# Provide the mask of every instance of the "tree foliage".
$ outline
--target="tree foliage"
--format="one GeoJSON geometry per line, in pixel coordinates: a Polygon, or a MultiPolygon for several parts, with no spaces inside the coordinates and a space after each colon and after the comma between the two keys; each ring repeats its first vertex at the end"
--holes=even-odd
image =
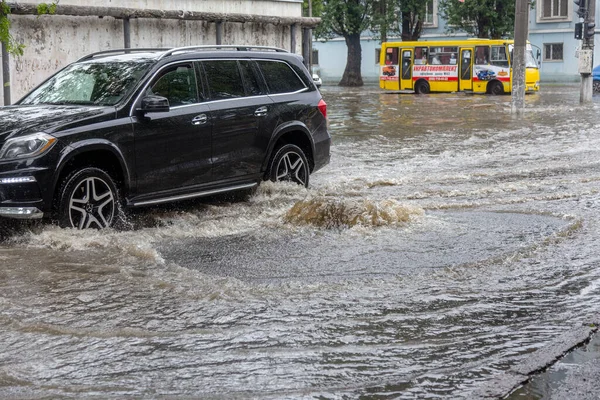
{"type": "Polygon", "coordinates": [[[446,19],[448,32],[464,31],[471,35],[481,38],[490,38],[495,39],[512,36],[514,30],[515,8],[515,0],[464,0],[464,2],[459,2],[459,0],[440,0],[438,6],[440,14],[446,19]]]}
{"type": "Polygon", "coordinates": [[[360,40],[361,33],[370,27],[371,18],[373,6],[373,0],[319,0],[322,5],[322,10],[320,14],[322,21],[315,31],[317,37],[329,39],[335,37],[343,37],[347,46],[347,55],[346,66],[341,80],[339,86],[363,86],[361,71],[362,52],[360,40]]]}
{"type": "MultiPolygon", "coordinates": [[[[10,32],[10,27],[11,25],[9,17],[11,12],[10,7],[6,1],[7,0],[0,0],[0,42],[5,43],[8,53],[19,56],[23,55],[25,45],[16,41],[10,32]]],[[[37,11],[38,15],[49,14],[55,14],[59,0],[57,0],[51,4],[45,3],[40,3],[37,7],[37,11]]]]}
{"type": "MultiPolygon", "coordinates": [[[[381,33],[380,37],[382,42],[387,41],[388,35],[401,35],[403,41],[412,40],[418,40],[422,32],[428,2],[425,0],[376,0],[373,18],[371,26],[371,30],[381,33]]],[[[429,2],[432,8],[433,2],[429,2]]]]}
{"type": "MultiPolygon", "coordinates": [[[[322,21],[316,31],[318,37],[330,38],[338,36],[346,37],[350,35],[359,34],[369,28],[372,11],[373,0],[320,0],[322,7],[320,14],[322,21]]],[[[313,8],[315,3],[313,2],[313,8]]]]}

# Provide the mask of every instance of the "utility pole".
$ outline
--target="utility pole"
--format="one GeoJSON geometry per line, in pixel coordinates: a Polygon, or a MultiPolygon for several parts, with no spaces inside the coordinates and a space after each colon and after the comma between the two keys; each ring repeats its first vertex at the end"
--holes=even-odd
{"type": "Polygon", "coordinates": [[[581,76],[580,99],[580,103],[589,103],[592,101],[593,87],[593,79],[592,75],[595,26],[595,6],[596,0],[573,0],[577,7],[575,12],[583,22],[579,22],[575,24],[575,39],[582,40],[581,50],[578,53],[578,69],[581,76]]]}
{"type": "MultiPolygon", "coordinates": [[[[312,77],[312,75],[313,69],[312,71],[313,57],[313,47],[312,38],[313,34],[312,29],[310,33],[309,46],[309,71],[312,77]]],[[[312,18],[313,14],[312,7],[312,0],[308,0],[308,17],[312,18]]]]}
{"type": "Polygon", "coordinates": [[[10,65],[9,58],[8,45],[3,41],[1,45],[2,57],[2,75],[4,103],[5,106],[11,104],[11,98],[10,75],[10,65]]]}
{"type": "Polygon", "coordinates": [[[516,0],[515,8],[514,39],[513,61],[512,92],[511,112],[518,115],[522,114],[524,107],[525,89],[526,85],[525,78],[525,66],[526,44],[528,35],[529,13],[529,0],[516,0]]]}

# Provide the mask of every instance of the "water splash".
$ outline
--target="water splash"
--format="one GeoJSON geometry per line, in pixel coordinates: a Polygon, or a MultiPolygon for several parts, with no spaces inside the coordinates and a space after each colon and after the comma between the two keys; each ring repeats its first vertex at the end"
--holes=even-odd
{"type": "Polygon", "coordinates": [[[285,215],[285,221],[291,223],[299,225],[312,225],[324,228],[333,228],[363,226],[377,227],[398,225],[407,223],[414,217],[423,215],[424,211],[420,208],[401,204],[394,200],[385,200],[377,202],[369,200],[354,200],[317,197],[296,202],[292,208],[285,215]]]}

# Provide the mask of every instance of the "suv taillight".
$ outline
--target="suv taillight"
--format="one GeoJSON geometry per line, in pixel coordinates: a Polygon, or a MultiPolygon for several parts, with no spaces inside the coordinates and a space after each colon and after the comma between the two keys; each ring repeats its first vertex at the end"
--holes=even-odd
{"type": "Polygon", "coordinates": [[[318,108],[319,110],[326,119],[327,117],[327,106],[326,102],[322,99],[321,99],[318,104],[318,108]]]}

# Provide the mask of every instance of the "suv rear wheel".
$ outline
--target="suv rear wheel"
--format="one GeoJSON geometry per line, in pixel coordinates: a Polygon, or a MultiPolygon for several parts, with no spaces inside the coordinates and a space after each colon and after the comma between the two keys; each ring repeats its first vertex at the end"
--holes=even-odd
{"type": "Polygon", "coordinates": [[[269,179],[274,182],[285,181],[290,181],[308,188],[309,180],[309,169],[307,159],[303,151],[298,146],[291,144],[287,144],[280,147],[276,150],[269,167],[269,179]]]}
{"type": "Polygon", "coordinates": [[[92,167],[88,167],[73,172],[65,179],[59,191],[58,213],[58,222],[61,227],[81,229],[95,228],[100,229],[111,227],[118,218],[120,210],[120,199],[115,183],[108,173],[100,169],[92,167]]]}

